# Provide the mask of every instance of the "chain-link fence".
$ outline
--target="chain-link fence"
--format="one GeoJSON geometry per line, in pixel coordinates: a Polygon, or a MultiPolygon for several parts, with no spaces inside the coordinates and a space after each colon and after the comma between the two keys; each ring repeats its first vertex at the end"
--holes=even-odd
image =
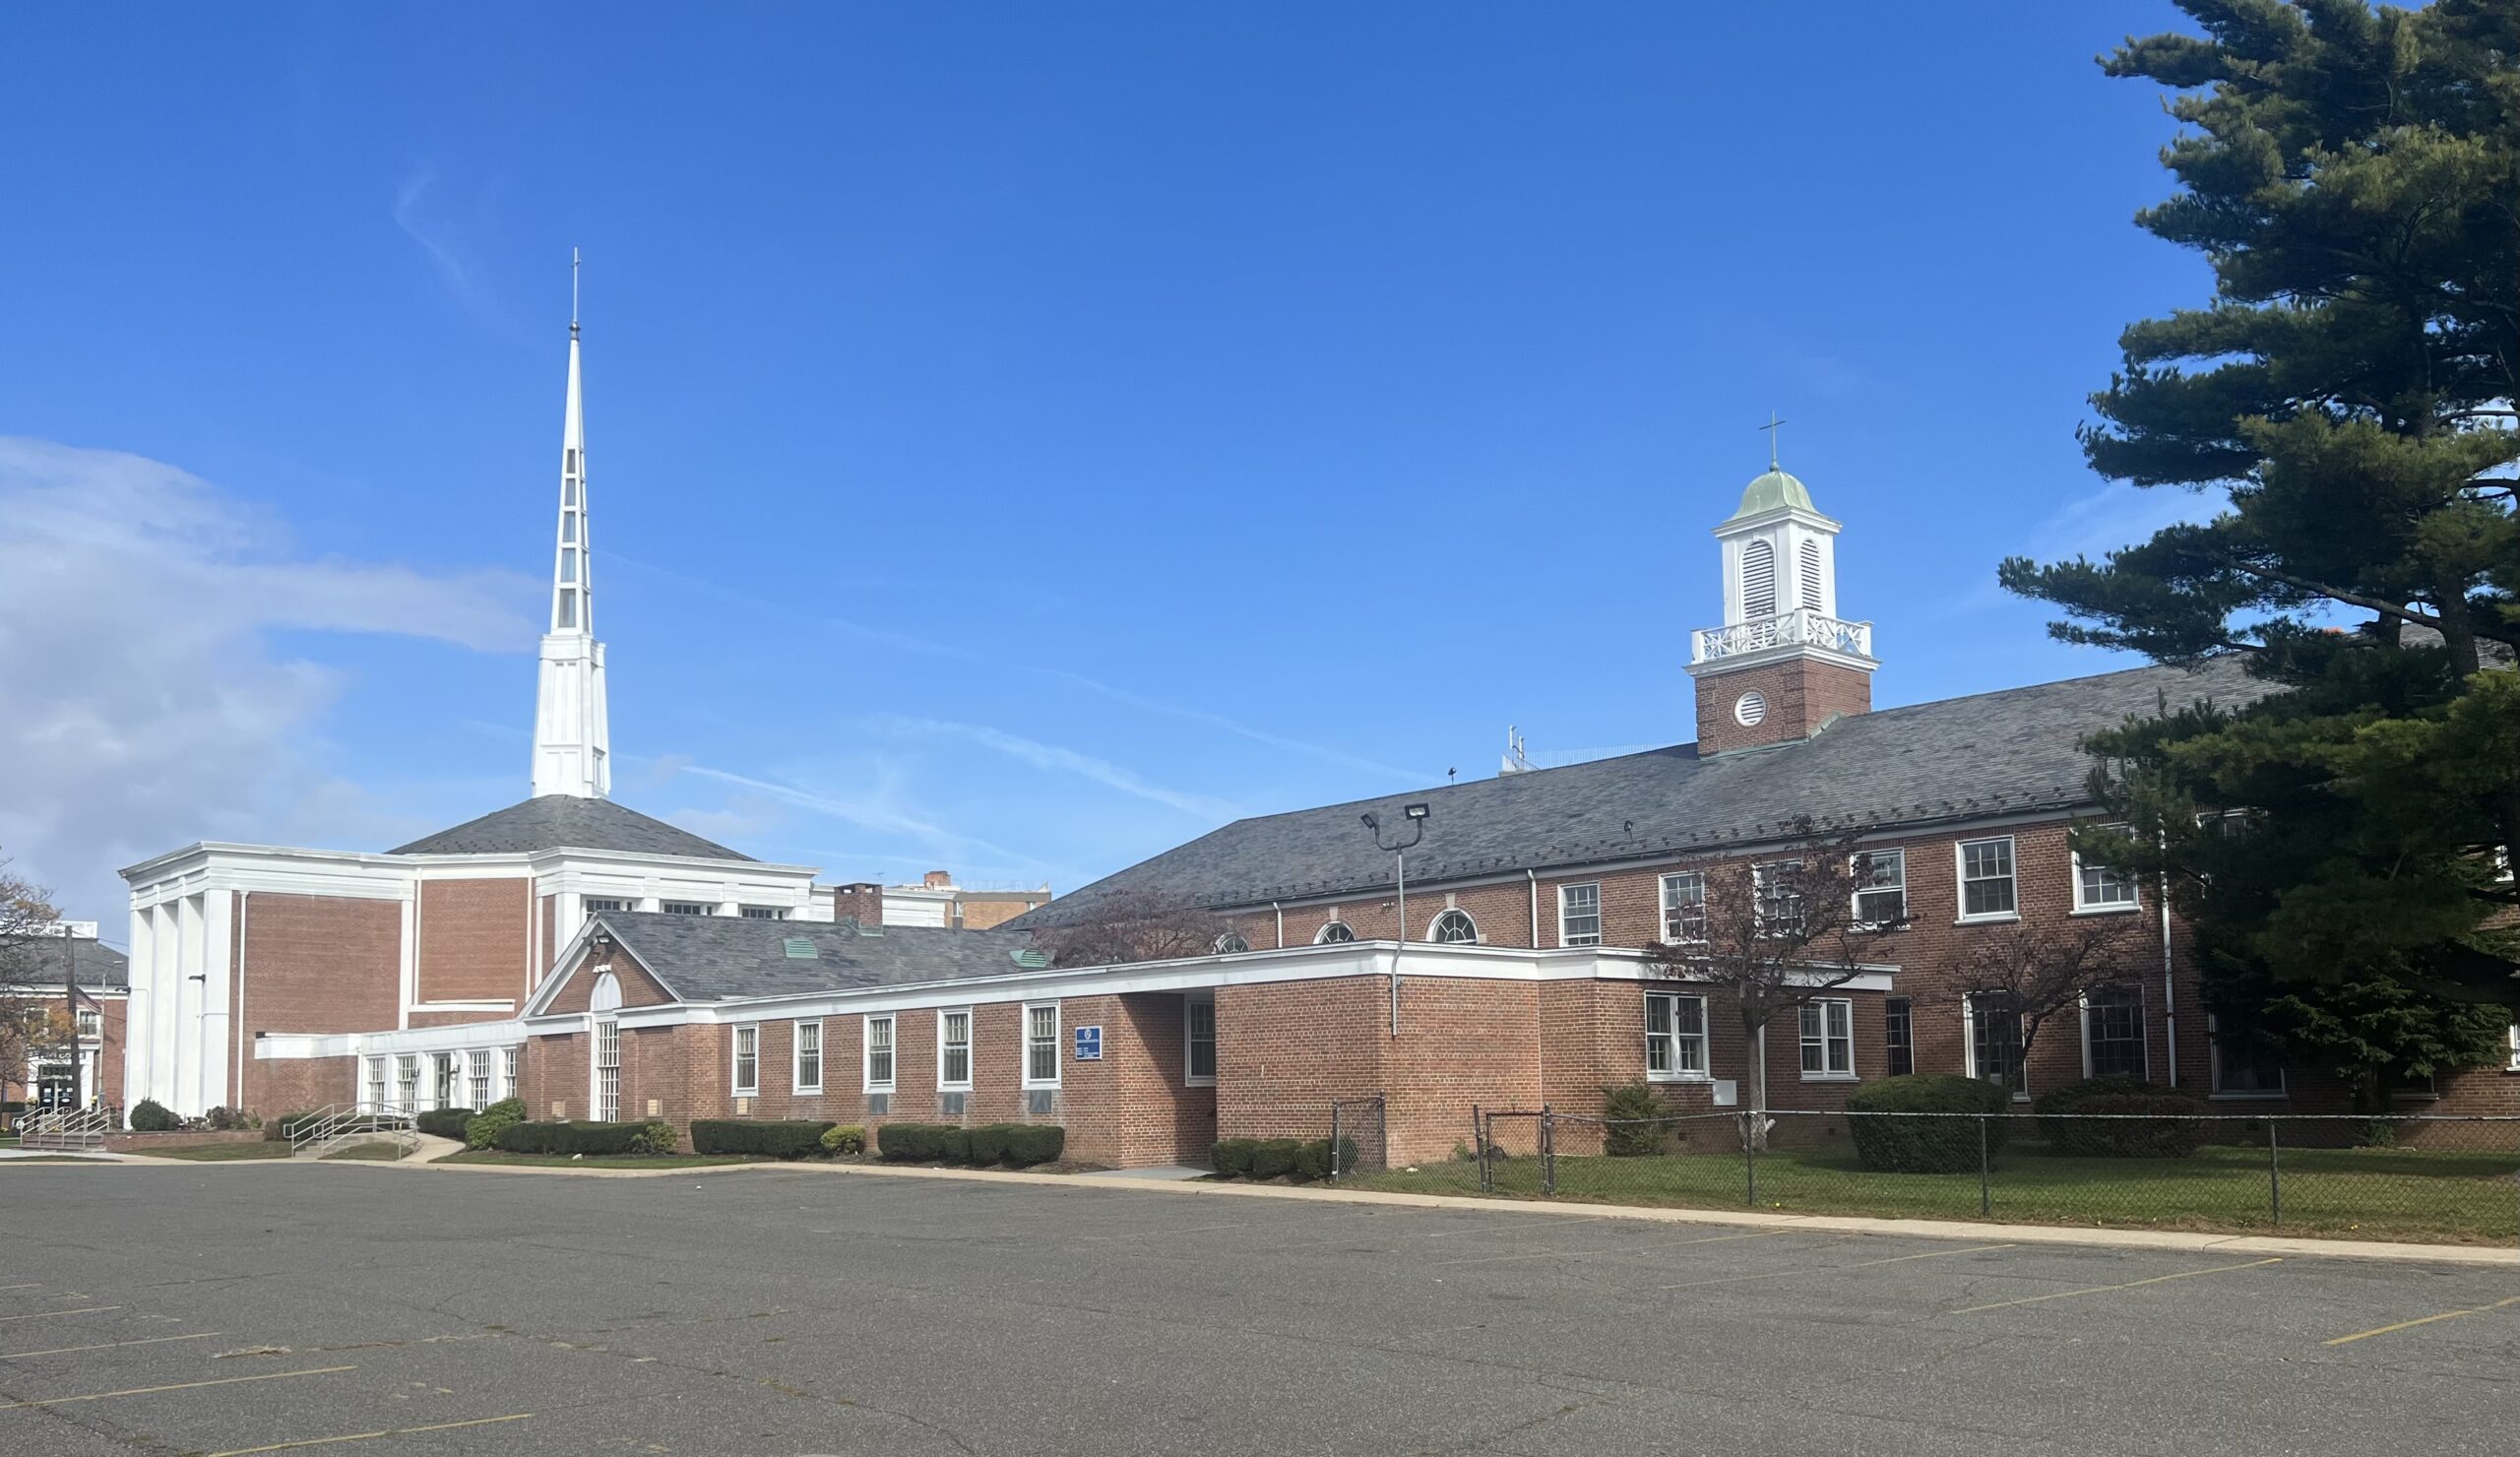
{"type": "Polygon", "coordinates": [[[1754,1207],[1796,1212],[2320,1235],[2329,1236],[2508,1244],[2520,1241],[2520,1117],[1773,1112],[1607,1119],[1540,1110],[1480,1110],[1474,1161],[1391,1174],[1392,1186],[1696,1207],[1754,1207]]]}
{"type": "Polygon", "coordinates": [[[1331,1105],[1330,1139],[1331,1166],[1330,1176],[1333,1180],[1383,1172],[1388,1168],[1386,1131],[1385,1101],[1381,1094],[1362,1099],[1333,1101],[1331,1105]]]}

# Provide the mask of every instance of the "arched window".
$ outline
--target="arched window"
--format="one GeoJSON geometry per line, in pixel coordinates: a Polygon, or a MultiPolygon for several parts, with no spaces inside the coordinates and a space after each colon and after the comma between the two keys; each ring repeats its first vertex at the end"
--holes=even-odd
{"type": "Polygon", "coordinates": [[[1751,619],[1773,616],[1776,611],[1776,566],[1773,547],[1769,541],[1760,539],[1748,542],[1743,548],[1741,558],[1741,591],[1743,617],[1751,619]]]}
{"type": "Polygon", "coordinates": [[[1236,932],[1228,931],[1217,937],[1214,948],[1217,954],[1232,954],[1246,952],[1251,949],[1246,939],[1236,932]]]}
{"type": "Polygon", "coordinates": [[[1436,918],[1429,928],[1428,940],[1441,944],[1476,944],[1478,940],[1477,928],[1471,917],[1460,909],[1448,909],[1436,918]]]}
{"type": "Polygon", "coordinates": [[[1316,935],[1315,944],[1332,944],[1353,942],[1356,939],[1351,927],[1341,920],[1333,920],[1323,926],[1316,935]]]}
{"type": "Polygon", "coordinates": [[[619,982],[613,973],[607,970],[598,972],[594,981],[590,996],[590,1011],[597,1013],[618,1010],[622,1004],[622,995],[619,982]]]}
{"type": "Polygon", "coordinates": [[[1815,611],[1823,609],[1823,577],[1820,547],[1815,540],[1805,539],[1799,545],[1799,566],[1803,606],[1815,611]]]}

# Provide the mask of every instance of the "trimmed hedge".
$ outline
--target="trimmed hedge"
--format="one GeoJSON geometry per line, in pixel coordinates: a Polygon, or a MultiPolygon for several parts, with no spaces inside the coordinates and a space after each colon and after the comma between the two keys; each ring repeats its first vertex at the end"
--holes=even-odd
{"type": "Polygon", "coordinates": [[[512,1097],[494,1103],[467,1121],[463,1137],[468,1149],[480,1150],[492,1148],[498,1132],[527,1120],[523,1099],[512,1097]]]}
{"type": "Polygon", "coordinates": [[[880,1156],[889,1161],[968,1163],[985,1167],[1003,1163],[1023,1168],[1053,1161],[1063,1152],[1065,1132],[1062,1126],[1007,1123],[982,1125],[967,1129],[956,1125],[902,1122],[882,1124],[876,1131],[880,1156]]]}
{"type": "Polygon", "coordinates": [[[888,1162],[964,1162],[970,1154],[967,1130],[955,1125],[910,1122],[885,1123],[875,1130],[880,1156],[888,1162]]]}
{"type": "Polygon", "coordinates": [[[1218,1176],[1224,1178],[1240,1178],[1249,1174],[1257,1140],[1246,1138],[1218,1140],[1212,1151],[1212,1164],[1218,1176]]]}
{"type": "Polygon", "coordinates": [[[2207,1106],[2193,1096],[2132,1078],[2101,1078],[2069,1084],[2042,1095],[2035,1105],[2042,1132],[2055,1153],[2072,1156],[2121,1158],[2186,1158],[2204,1143],[2207,1106]],[[2080,1118],[2085,1114],[2117,1116],[2080,1118]]]}
{"type": "Polygon", "coordinates": [[[147,1132],[171,1131],[177,1127],[180,1120],[168,1109],[153,1099],[144,1099],[132,1108],[128,1115],[128,1126],[132,1131],[147,1132]]]}
{"type": "MultiPolygon", "coordinates": [[[[1903,1172],[1955,1172],[1978,1169],[1983,1148],[1989,1155],[2001,1146],[2008,1133],[2008,1118],[1850,1116],[1847,1123],[1859,1161],[1867,1171],[1903,1172]]],[[[1860,1086],[1850,1095],[1846,1108],[1851,1114],[1954,1113],[2006,1114],[2010,1109],[2009,1092],[1993,1082],[1952,1075],[1909,1075],[1882,1079],[1860,1086]]]]}
{"type": "Polygon", "coordinates": [[[967,1130],[967,1149],[969,1161],[976,1165],[988,1166],[1006,1162],[1009,1150],[1009,1130],[1012,1125],[996,1124],[974,1127],[967,1130]]]}
{"type": "Polygon", "coordinates": [[[419,1112],[413,1120],[414,1127],[421,1133],[461,1141],[466,1138],[469,1124],[477,1115],[472,1109],[439,1109],[419,1112]]]}
{"type": "MultiPolygon", "coordinates": [[[[1302,1182],[1327,1178],[1332,1171],[1332,1152],[1330,1140],[1261,1139],[1237,1138],[1219,1141],[1212,1149],[1211,1161],[1219,1177],[1264,1179],[1287,1175],[1302,1182]]],[[[1358,1148],[1354,1138],[1341,1138],[1339,1148],[1345,1167],[1354,1168],[1358,1148]]]]}
{"type": "Polygon", "coordinates": [[[603,1156],[633,1153],[647,1126],[644,1122],[522,1121],[497,1132],[492,1145],[499,1150],[522,1153],[603,1156]]]}
{"type": "Polygon", "coordinates": [[[867,1131],[863,1125],[838,1125],[826,1130],[819,1142],[826,1154],[864,1154],[867,1144],[867,1131]]]}
{"type": "Polygon", "coordinates": [[[1065,1132],[1064,1126],[1052,1124],[1005,1124],[1007,1146],[1006,1161],[1019,1167],[1029,1167],[1054,1161],[1063,1153],[1065,1132]]]}
{"type": "Polygon", "coordinates": [[[1264,1179],[1292,1174],[1300,1141],[1292,1138],[1258,1139],[1254,1145],[1250,1173],[1251,1178],[1264,1179]]]}
{"type": "Polygon", "coordinates": [[[837,1125],[832,1120],[725,1120],[704,1119],[691,1123],[692,1150],[697,1154],[759,1155],[784,1161],[821,1152],[823,1135],[837,1125]]]}

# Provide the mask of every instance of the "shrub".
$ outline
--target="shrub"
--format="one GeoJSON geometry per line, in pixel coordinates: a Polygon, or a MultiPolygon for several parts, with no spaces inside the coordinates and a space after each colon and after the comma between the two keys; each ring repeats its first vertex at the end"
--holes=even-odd
{"type": "Polygon", "coordinates": [[[643,1124],[639,1133],[634,1139],[632,1152],[644,1155],[668,1155],[674,1153],[678,1145],[679,1135],[670,1123],[662,1119],[650,1119],[643,1124]]]}
{"type": "Polygon", "coordinates": [[[494,1103],[467,1122],[463,1136],[468,1149],[479,1150],[492,1148],[497,1134],[504,1129],[526,1121],[524,1101],[519,1098],[509,1098],[494,1103]]]}
{"type": "Polygon", "coordinates": [[[319,1113],[310,1109],[286,1113],[264,1124],[265,1141],[286,1142],[291,1140],[300,1125],[314,1122],[320,1117],[319,1113]]]}
{"type": "Polygon", "coordinates": [[[251,1130],[259,1125],[251,1114],[240,1109],[223,1106],[211,1108],[205,1114],[202,1121],[207,1128],[216,1131],[251,1130]]]}
{"type": "Polygon", "coordinates": [[[642,1122],[519,1121],[497,1132],[492,1146],[503,1151],[533,1154],[603,1156],[630,1154],[647,1127],[642,1122]]]}
{"type": "Polygon", "coordinates": [[[1009,1155],[1011,1132],[1020,1125],[1002,1124],[991,1124],[967,1129],[967,1137],[970,1161],[976,1165],[990,1166],[1006,1162],[1009,1155]]]}
{"type": "Polygon", "coordinates": [[[944,1136],[948,1131],[961,1132],[941,1124],[911,1122],[893,1122],[880,1125],[875,1131],[879,1155],[888,1162],[933,1162],[944,1158],[944,1136]]]}
{"type": "Polygon", "coordinates": [[[1240,1178],[1249,1175],[1258,1141],[1247,1138],[1233,1138],[1218,1140],[1212,1151],[1211,1162],[1218,1176],[1224,1178],[1240,1178]]]}
{"type": "Polygon", "coordinates": [[[1292,1175],[1299,1181],[1312,1181],[1326,1178],[1330,1172],[1330,1146],[1327,1139],[1302,1142],[1297,1145],[1291,1171],[1292,1175]]]}
{"type": "Polygon", "coordinates": [[[836,1125],[826,1130],[819,1141],[822,1150],[829,1155],[856,1155],[865,1153],[867,1138],[866,1129],[861,1125],[836,1125]]]}
{"type": "Polygon", "coordinates": [[[756,1155],[785,1160],[819,1152],[823,1134],[836,1125],[829,1120],[694,1120],[691,1126],[693,1152],[701,1154],[756,1155]]]}
{"type": "Polygon", "coordinates": [[[1300,1144],[1298,1140],[1288,1138],[1258,1140],[1255,1146],[1249,1175],[1256,1179],[1268,1179],[1292,1173],[1300,1144]]]}
{"type": "Polygon", "coordinates": [[[1028,1125],[1009,1125],[1006,1137],[1006,1161],[1019,1167],[1028,1167],[1052,1162],[1063,1153],[1065,1132],[1063,1126],[1052,1124],[1032,1124],[1028,1125]]]}
{"type": "Polygon", "coordinates": [[[1611,1121],[1604,1130],[1604,1153],[1614,1158],[1645,1156],[1663,1153],[1669,1123],[1628,1121],[1665,1118],[1669,1114],[1658,1093],[1650,1084],[1640,1081],[1604,1088],[1605,1107],[1604,1117],[1611,1121]]]}
{"type": "Polygon", "coordinates": [[[467,1136],[468,1125],[476,1114],[472,1109],[438,1109],[420,1112],[413,1118],[413,1126],[421,1133],[439,1137],[461,1140],[467,1136]]]}
{"type": "MultiPolygon", "coordinates": [[[[2008,1118],[1852,1116],[1847,1120],[1858,1160],[1867,1171],[1906,1172],[1952,1172],[1978,1169],[1983,1145],[1988,1154],[2001,1145],[2007,1133],[2008,1118]]],[[[2009,1092],[1992,1082],[1951,1075],[1912,1075],[1886,1078],[1860,1086],[1848,1098],[1850,1114],[2003,1114],[2009,1111],[2009,1092]]]]}
{"type": "Polygon", "coordinates": [[[153,1099],[143,1099],[130,1109],[127,1125],[134,1131],[149,1132],[170,1131],[177,1127],[179,1121],[171,1111],[153,1099]]]}
{"type": "Polygon", "coordinates": [[[2083,1157],[2182,1158],[2193,1154],[2203,1141],[2207,1107],[2194,1097],[2133,1078],[2091,1078],[2041,1094],[2035,1105],[2042,1133],[2056,1153],[2083,1157]],[[2161,1118],[2092,1117],[2087,1122],[2076,1114],[2162,1114],[2161,1118]]]}

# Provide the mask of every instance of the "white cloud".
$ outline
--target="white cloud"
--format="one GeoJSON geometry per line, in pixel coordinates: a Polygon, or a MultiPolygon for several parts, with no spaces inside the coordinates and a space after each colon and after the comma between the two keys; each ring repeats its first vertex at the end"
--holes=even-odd
{"type": "Polygon", "coordinates": [[[54,888],[72,914],[117,921],[122,901],[117,867],[202,838],[255,839],[327,828],[326,838],[371,830],[384,837],[408,827],[398,815],[322,767],[321,720],[345,685],[336,668],[274,653],[267,634],[289,629],[411,635],[482,650],[530,647],[536,627],[521,609],[534,585],[510,574],[432,576],[401,565],[310,558],[296,551],[282,521],[174,467],[127,454],[0,436],[0,852],[17,857],[19,871],[54,888]]]}
{"type": "Polygon", "coordinates": [[[1152,783],[1124,767],[1100,758],[982,726],[929,719],[883,717],[874,721],[878,730],[911,737],[952,737],[976,744],[1040,769],[1073,774],[1131,795],[1170,807],[1212,825],[1235,817],[1236,811],[1223,800],[1171,790],[1152,783]]]}
{"type": "Polygon", "coordinates": [[[509,340],[522,342],[530,338],[497,297],[472,244],[472,234],[487,227],[488,194],[474,207],[475,219],[471,226],[457,222],[439,203],[435,170],[424,166],[399,184],[390,214],[397,227],[422,251],[450,296],[477,322],[509,340]]]}

